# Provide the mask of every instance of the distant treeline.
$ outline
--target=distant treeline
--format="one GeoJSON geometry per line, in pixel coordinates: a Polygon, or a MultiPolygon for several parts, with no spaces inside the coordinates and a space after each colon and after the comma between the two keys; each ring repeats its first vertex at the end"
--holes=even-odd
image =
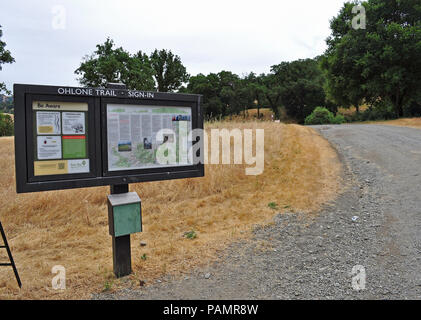
{"type": "MultiPolygon", "coordinates": [[[[270,108],[278,119],[284,109],[288,117],[300,123],[304,123],[307,117],[311,122],[329,119],[334,122],[391,119],[406,116],[421,116],[421,7],[420,0],[370,0],[346,2],[337,15],[330,22],[331,34],[326,41],[327,49],[322,55],[312,59],[302,59],[290,62],[282,62],[270,67],[270,72],[263,74],[250,73],[240,76],[230,71],[190,76],[180,58],[169,50],[155,50],[149,54],[139,51],[133,55],[121,47],[115,48],[113,40],[108,38],[103,44],[98,44],[94,52],[85,56],[75,73],[81,86],[103,87],[112,82],[122,82],[130,89],[136,90],[191,93],[203,95],[203,106],[207,120],[233,115],[237,115],[250,108],[270,108]],[[339,107],[345,108],[356,107],[356,114],[343,119],[334,116],[339,107]],[[364,111],[360,112],[360,106],[364,106],[364,111]]],[[[0,111],[13,113],[13,104],[9,102],[0,106],[0,111]]],[[[10,58],[0,63],[13,62],[10,58]]]]}
{"type": "Polygon", "coordinates": [[[240,76],[230,71],[190,76],[187,72],[179,56],[175,55],[169,50],[156,50],[148,55],[140,51],[135,54],[131,54],[122,48],[115,48],[113,39],[107,39],[103,44],[99,44],[93,53],[86,56],[75,73],[80,76],[78,80],[81,85],[93,87],[104,86],[111,82],[123,82],[128,89],[139,90],[153,90],[163,92],[174,92],[199,94],[203,95],[202,105],[207,119],[219,118],[238,114],[248,109],[257,108],[259,113],[260,108],[270,108],[278,119],[280,115],[280,109],[285,108],[287,115],[301,123],[318,106],[324,106],[335,113],[338,105],[328,99],[324,86],[328,80],[322,70],[320,57],[280,63],[271,67],[271,72],[267,74],[257,74],[253,72],[240,76]]]}
{"type": "Polygon", "coordinates": [[[229,71],[191,76],[186,71],[179,56],[175,55],[169,50],[156,50],[149,55],[140,51],[133,55],[121,48],[114,48],[114,41],[108,38],[104,44],[97,45],[97,50],[85,58],[75,73],[80,76],[79,80],[82,85],[102,86],[109,82],[123,82],[131,89],[166,91],[202,94],[205,113],[208,119],[238,114],[247,109],[269,107],[278,119],[283,107],[288,116],[301,123],[319,106],[335,114],[339,106],[345,108],[356,107],[356,115],[348,117],[348,121],[359,120],[389,119],[405,116],[421,116],[421,6],[418,0],[369,0],[364,2],[355,1],[345,3],[336,17],[330,21],[331,36],[326,40],[328,47],[324,54],[313,59],[305,59],[273,65],[268,74],[257,74],[251,72],[243,76],[239,76],[229,71]],[[362,113],[359,112],[361,106],[369,107],[362,113]]]}
{"type": "Polygon", "coordinates": [[[319,57],[315,59],[307,59],[290,62],[282,62],[281,64],[272,66],[270,73],[258,75],[252,72],[242,77],[228,71],[223,71],[206,75],[201,74],[190,77],[188,84],[180,89],[180,92],[203,94],[205,113],[208,118],[221,117],[238,114],[248,109],[257,108],[259,113],[260,108],[270,108],[278,120],[280,116],[280,109],[285,108],[287,115],[301,123],[318,106],[325,106],[333,112],[337,112],[337,105],[328,100],[324,89],[326,78],[320,67],[319,57]]]}

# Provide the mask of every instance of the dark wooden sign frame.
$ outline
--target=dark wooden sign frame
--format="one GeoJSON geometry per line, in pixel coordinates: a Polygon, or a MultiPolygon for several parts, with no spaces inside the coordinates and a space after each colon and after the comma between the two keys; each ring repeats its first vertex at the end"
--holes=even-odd
{"type": "MultiPolygon", "coordinates": [[[[199,155],[200,163],[187,166],[179,166],[152,168],[109,172],[107,160],[107,126],[106,109],[107,103],[119,103],[117,104],[175,107],[179,106],[192,108],[192,129],[203,129],[203,114],[201,108],[201,96],[197,95],[136,91],[108,88],[84,88],[32,85],[14,84],[15,120],[15,153],[16,187],[18,193],[32,192],[111,185],[120,185],[132,183],[175,179],[199,177],[204,177],[203,153],[199,155]],[[34,176],[34,130],[33,126],[34,112],[32,106],[33,101],[78,102],[88,104],[88,118],[87,123],[89,131],[88,144],[90,167],[90,172],[73,174],[34,176]]],[[[192,144],[204,142],[199,139],[192,144]]]]}

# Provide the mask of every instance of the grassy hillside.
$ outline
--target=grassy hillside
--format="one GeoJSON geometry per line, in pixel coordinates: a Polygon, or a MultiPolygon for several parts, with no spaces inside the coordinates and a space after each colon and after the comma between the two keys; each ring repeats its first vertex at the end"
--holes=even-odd
{"type": "Polygon", "coordinates": [[[265,130],[265,172],[259,176],[245,176],[245,165],[206,165],[206,178],[134,184],[130,186],[131,191],[136,191],[142,199],[144,233],[132,236],[132,259],[134,274],[123,280],[115,280],[112,271],[112,259],[111,238],[108,233],[107,209],[106,198],[110,188],[105,187],[16,195],[15,190],[13,138],[0,138],[0,216],[6,231],[23,283],[23,289],[18,291],[12,270],[8,268],[0,268],[0,299],[18,298],[77,299],[90,297],[90,293],[121,286],[139,286],[139,280],[151,281],[167,273],[178,274],[191,271],[193,267],[207,263],[215,258],[218,251],[234,240],[248,237],[254,225],[271,223],[274,214],[285,211],[296,211],[307,214],[335,196],[338,189],[339,162],[336,154],[329,144],[311,128],[270,122],[255,122],[241,123],[224,122],[210,124],[207,128],[261,128],[265,130]],[[52,268],[55,264],[66,267],[67,289],[62,292],[51,290],[52,268]],[[197,235],[195,240],[186,239],[183,234],[194,229],[197,235]],[[140,247],[140,240],[147,242],[147,247],[140,247]]]}
{"type": "MultiPolygon", "coordinates": [[[[227,117],[226,120],[243,121],[255,121],[259,119],[262,121],[271,121],[272,119],[273,112],[268,108],[261,108],[259,111],[260,114],[260,118],[258,118],[257,111],[257,109],[248,109],[245,113],[243,112],[240,114],[227,117]]],[[[281,108],[280,113],[281,117],[281,122],[286,123],[294,123],[296,122],[288,117],[284,108],[281,108]]]]}
{"type": "Polygon", "coordinates": [[[389,125],[402,126],[416,128],[421,128],[421,118],[403,118],[399,119],[386,121],[383,121],[369,122],[373,124],[385,125],[389,125]]]}

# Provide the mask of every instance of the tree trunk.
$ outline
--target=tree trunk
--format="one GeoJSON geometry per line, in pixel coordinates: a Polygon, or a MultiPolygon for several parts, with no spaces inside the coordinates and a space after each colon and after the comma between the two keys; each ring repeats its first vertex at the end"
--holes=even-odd
{"type": "Polygon", "coordinates": [[[271,108],[274,114],[275,118],[275,120],[276,120],[280,119],[280,115],[279,108],[275,106],[271,106],[273,107],[271,108]]]}
{"type": "Polygon", "coordinates": [[[268,96],[267,95],[268,102],[269,100],[270,107],[272,111],[273,112],[276,119],[280,119],[280,114],[278,106],[277,108],[278,104],[279,96],[274,100],[273,100],[268,96]]]}
{"type": "Polygon", "coordinates": [[[404,117],[403,116],[403,107],[401,103],[399,103],[395,106],[396,110],[396,114],[398,118],[404,117]]]}
{"type": "Polygon", "coordinates": [[[396,114],[397,118],[399,118],[403,117],[403,96],[400,96],[398,91],[396,97],[395,102],[395,106],[396,114]]]}

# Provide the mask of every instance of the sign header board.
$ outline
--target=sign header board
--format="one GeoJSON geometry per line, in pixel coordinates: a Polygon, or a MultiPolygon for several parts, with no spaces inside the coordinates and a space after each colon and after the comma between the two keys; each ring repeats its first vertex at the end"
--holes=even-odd
{"type": "Polygon", "coordinates": [[[195,95],[136,91],[111,88],[81,88],[25,85],[15,84],[14,89],[15,113],[15,158],[17,193],[131,183],[204,176],[202,138],[194,135],[195,129],[203,129],[203,116],[200,105],[201,96],[195,95]]]}

